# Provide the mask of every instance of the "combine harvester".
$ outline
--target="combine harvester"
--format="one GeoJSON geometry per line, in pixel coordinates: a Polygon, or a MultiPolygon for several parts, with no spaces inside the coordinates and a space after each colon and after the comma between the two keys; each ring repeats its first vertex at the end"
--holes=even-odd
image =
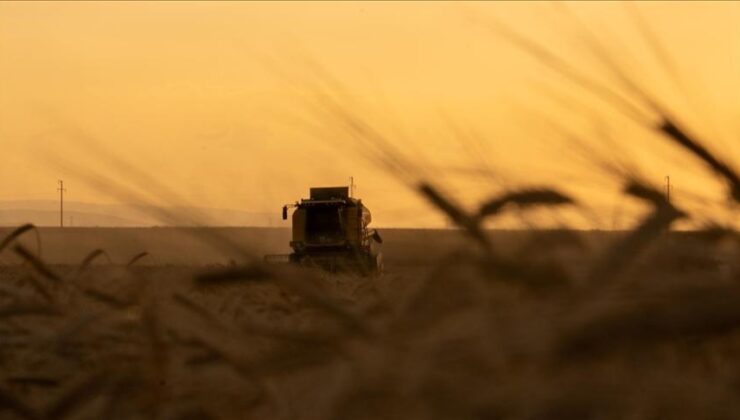
{"type": "Polygon", "coordinates": [[[381,274],[383,267],[382,256],[380,249],[382,239],[377,231],[368,227],[371,221],[370,211],[362,204],[362,200],[351,197],[349,193],[349,187],[310,188],[310,198],[282,207],[282,219],[287,221],[289,208],[295,208],[292,214],[292,239],[290,243],[293,253],[286,255],[265,255],[266,262],[288,262],[296,264],[321,267],[332,272],[343,271],[357,272],[363,275],[372,275],[381,274]]]}

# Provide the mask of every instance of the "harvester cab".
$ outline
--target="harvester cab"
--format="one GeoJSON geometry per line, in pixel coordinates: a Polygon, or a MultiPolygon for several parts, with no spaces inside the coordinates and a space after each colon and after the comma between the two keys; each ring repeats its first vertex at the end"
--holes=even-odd
{"type": "Polygon", "coordinates": [[[376,274],[382,272],[382,256],[380,249],[382,239],[377,231],[368,227],[371,221],[370,211],[363,205],[362,200],[350,197],[348,187],[310,188],[310,198],[283,207],[282,216],[284,220],[288,219],[289,208],[294,208],[292,215],[292,238],[290,245],[293,251],[289,256],[289,261],[297,264],[315,265],[333,271],[348,270],[357,271],[363,274],[376,274]]]}

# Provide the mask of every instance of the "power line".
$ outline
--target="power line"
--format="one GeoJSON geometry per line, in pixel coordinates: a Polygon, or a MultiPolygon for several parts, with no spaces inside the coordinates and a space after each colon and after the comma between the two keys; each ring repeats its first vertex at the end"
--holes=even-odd
{"type": "Polygon", "coordinates": [[[63,180],[58,180],[58,184],[59,186],[57,190],[59,191],[60,195],[60,227],[64,228],[64,220],[63,216],[64,208],[63,203],[64,193],[66,190],[63,184],[63,180]]]}

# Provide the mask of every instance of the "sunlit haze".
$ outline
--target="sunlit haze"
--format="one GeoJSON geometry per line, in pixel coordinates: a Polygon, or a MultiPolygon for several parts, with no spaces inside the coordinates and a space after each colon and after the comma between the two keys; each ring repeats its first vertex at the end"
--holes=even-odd
{"type": "Polygon", "coordinates": [[[541,44],[587,74],[618,88],[618,81],[589,51],[588,39],[598,39],[630,74],[678,115],[720,155],[737,162],[740,131],[740,4],[736,3],[546,3],[409,3],[109,2],[1,2],[0,7],[0,139],[3,149],[0,201],[57,200],[57,179],[64,179],[68,201],[95,204],[127,203],[228,209],[279,216],[282,205],[306,196],[310,186],[347,184],[354,177],[357,195],[370,206],[376,226],[441,227],[447,222],[393,174],[366,158],[350,136],[316,105],[327,86],[316,80],[337,79],[346,105],[379,130],[433,182],[469,206],[506,188],[533,185],[558,186],[589,205],[591,216],[570,219],[576,226],[611,228],[629,224],[638,208],[620,193],[620,180],[604,171],[567,138],[566,131],[576,136],[599,156],[624,159],[657,187],[670,175],[676,199],[688,208],[700,208],[712,215],[725,196],[724,187],[693,158],[628,120],[609,106],[538,62],[490,27],[496,21],[541,44]],[[664,48],[665,58],[657,53],[638,25],[641,20],[664,48]],[[147,177],[163,184],[162,192],[147,177]]]}

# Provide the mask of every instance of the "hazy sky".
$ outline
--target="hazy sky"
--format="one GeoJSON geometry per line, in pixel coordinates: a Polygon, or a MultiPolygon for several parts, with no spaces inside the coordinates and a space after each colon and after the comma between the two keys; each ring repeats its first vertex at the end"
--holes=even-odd
{"type": "Polygon", "coordinates": [[[628,200],[620,196],[618,183],[600,173],[564,140],[561,128],[571,131],[604,156],[626,158],[657,185],[670,173],[677,198],[689,206],[710,206],[721,201],[722,189],[694,161],[628,121],[513,46],[510,41],[491,31],[487,22],[500,21],[567,59],[571,65],[611,85],[618,84],[589,52],[586,39],[598,38],[629,73],[665,101],[717,150],[737,162],[740,127],[740,3],[641,3],[632,9],[620,3],[575,3],[564,6],[547,3],[286,3],[189,2],[1,3],[0,8],[0,138],[3,154],[0,200],[54,199],[57,178],[66,179],[69,200],[103,203],[136,199],[123,191],[128,184],[155,194],[167,203],[278,212],[283,203],[305,196],[310,186],[344,184],[352,174],[378,225],[433,226],[444,222],[393,176],[368,162],[347,134],[317,108],[316,65],[341,82],[352,109],[384,133],[407,157],[469,205],[504,188],[525,185],[557,185],[593,205],[602,221],[630,215],[628,200]],[[636,25],[635,10],[663,44],[677,72],[667,71],[636,25]],[[482,176],[475,170],[486,166],[497,176],[482,176]],[[162,184],[173,197],[160,193],[153,180],[162,184]],[[143,173],[138,177],[127,165],[143,173]]]}

